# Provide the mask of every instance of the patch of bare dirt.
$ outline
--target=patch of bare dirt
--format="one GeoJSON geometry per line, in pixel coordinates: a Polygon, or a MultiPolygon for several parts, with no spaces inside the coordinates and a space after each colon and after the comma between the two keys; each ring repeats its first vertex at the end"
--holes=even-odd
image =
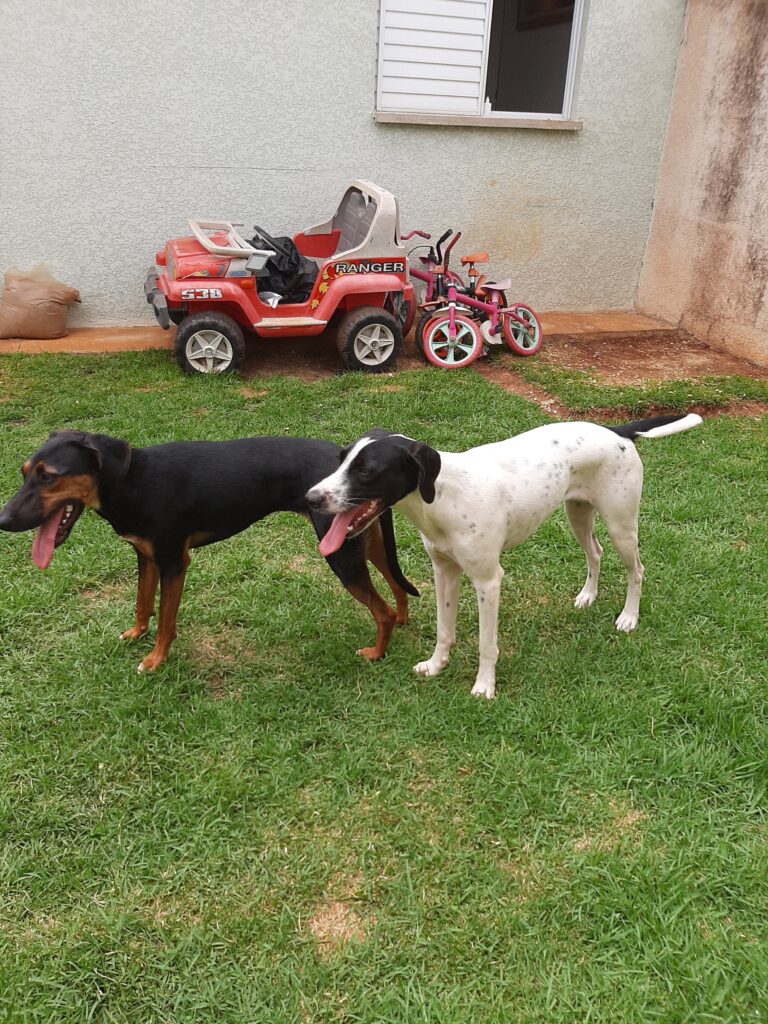
{"type": "Polygon", "coordinates": [[[230,686],[230,681],[222,675],[215,674],[207,679],[207,689],[209,698],[214,701],[229,700],[240,702],[242,699],[242,689],[230,686]]]}
{"type": "Polygon", "coordinates": [[[317,336],[290,338],[256,338],[248,345],[241,371],[244,377],[277,375],[295,378],[307,382],[329,378],[338,375],[344,368],[331,331],[317,336]]]}
{"type": "Polygon", "coordinates": [[[194,927],[200,923],[202,919],[197,907],[187,905],[187,901],[175,893],[166,897],[156,897],[149,906],[142,909],[141,916],[147,921],[161,927],[166,927],[181,924],[194,927]]]}
{"type": "Polygon", "coordinates": [[[114,581],[97,587],[88,588],[81,591],[80,596],[83,601],[89,604],[97,604],[125,598],[127,589],[127,583],[114,581]]]}
{"type": "Polygon", "coordinates": [[[337,900],[332,900],[317,907],[307,923],[307,928],[317,942],[319,951],[326,954],[344,947],[351,942],[363,942],[367,936],[362,916],[350,904],[337,900]]]}
{"type": "MultiPolygon", "coordinates": [[[[705,418],[713,418],[722,415],[759,418],[768,414],[768,403],[752,400],[737,400],[718,406],[695,404],[685,404],[685,412],[694,412],[705,418]]],[[[638,417],[633,411],[625,407],[601,408],[597,407],[569,414],[569,418],[590,421],[598,421],[606,419],[621,420],[630,420],[638,417]]],[[[642,411],[645,418],[681,412],[680,406],[649,405],[642,411]]]]}
{"type": "Polygon", "coordinates": [[[287,562],[287,568],[295,574],[316,576],[322,572],[322,567],[319,561],[310,559],[303,555],[295,555],[287,562]]]}
{"type": "MultiPolygon", "coordinates": [[[[335,377],[347,370],[336,346],[335,331],[331,329],[318,336],[291,338],[258,338],[249,343],[241,372],[245,377],[277,375],[291,377],[307,382],[335,377]]],[[[413,346],[412,337],[405,341],[397,366],[399,370],[421,367],[425,365],[413,346]]]]}
{"type": "Polygon", "coordinates": [[[768,376],[768,369],[724,351],[717,350],[679,329],[621,334],[554,335],[546,337],[538,358],[550,365],[594,374],[601,381],[615,385],[635,385],[650,381],[657,382],[712,376],[741,376],[761,378],[768,376]]]}
{"type": "Polygon", "coordinates": [[[610,806],[612,818],[598,833],[587,833],[573,841],[573,848],[575,852],[580,853],[593,851],[610,852],[618,848],[622,841],[630,840],[635,842],[639,841],[641,823],[647,820],[647,815],[641,811],[612,800],[610,806]]]}
{"type": "Polygon", "coordinates": [[[242,697],[242,691],[232,685],[226,671],[248,659],[249,651],[249,644],[245,630],[238,626],[222,625],[215,628],[199,628],[192,641],[190,657],[197,669],[204,673],[211,672],[207,677],[208,696],[213,700],[232,700],[239,701],[242,697]]]}
{"type": "Polygon", "coordinates": [[[500,870],[509,877],[514,887],[513,900],[519,904],[526,903],[537,896],[540,889],[540,871],[528,855],[529,850],[524,850],[520,859],[503,861],[499,863],[500,870]]]}
{"type": "MultiPolygon", "coordinates": [[[[658,331],[627,336],[609,335],[583,335],[547,337],[539,358],[550,365],[590,373],[595,381],[619,386],[676,379],[693,379],[697,377],[735,375],[768,378],[768,369],[716,350],[682,332],[658,331]],[[626,338],[631,342],[625,352],[622,347],[626,338]],[[671,335],[676,341],[663,340],[671,335]]],[[[503,352],[492,352],[490,356],[473,364],[476,372],[509,393],[536,403],[547,414],[560,419],[575,419],[592,421],[634,419],[634,411],[624,407],[594,408],[574,412],[538,385],[526,381],[515,372],[513,355],[503,352]]],[[[768,414],[768,403],[755,400],[738,400],[719,406],[686,404],[685,410],[709,417],[720,415],[758,417],[768,414]]],[[[651,405],[644,409],[643,417],[680,412],[680,406],[651,405]]]]}
{"type": "MultiPolygon", "coordinates": [[[[622,334],[563,334],[546,336],[539,358],[549,366],[589,373],[596,381],[618,386],[715,376],[736,375],[761,379],[768,377],[767,368],[712,347],[681,330],[659,330],[622,334]]],[[[246,376],[282,375],[309,382],[334,377],[346,371],[336,347],[334,330],[330,330],[319,336],[299,338],[260,338],[248,346],[242,373],[246,376]]],[[[514,357],[505,351],[493,350],[488,357],[474,364],[474,369],[487,379],[508,392],[535,403],[551,416],[562,419],[633,418],[620,409],[580,411],[577,415],[538,385],[524,381],[514,370],[514,357]]],[[[704,415],[762,416],[768,413],[768,403],[743,401],[720,407],[690,407],[704,415]]],[[[405,341],[397,366],[398,370],[422,368],[426,365],[416,350],[412,333],[405,341]]],[[[383,375],[382,382],[371,389],[382,393],[402,390],[401,385],[387,382],[383,375]]],[[[262,398],[268,392],[244,386],[238,392],[246,398],[262,398]]],[[[647,416],[680,410],[658,407],[647,411],[647,416]]]]}
{"type": "Polygon", "coordinates": [[[215,628],[200,627],[194,636],[191,656],[193,661],[199,666],[204,667],[212,664],[225,665],[233,665],[239,663],[248,651],[248,642],[246,634],[242,627],[231,625],[222,625],[215,628]]]}
{"type": "Polygon", "coordinates": [[[537,385],[526,381],[514,372],[502,365],[492,355],[488,358],[481,360],[474,364],[475,369],[486,379],[500,387],[507,392],[535,403],[546,412],[552,416],[564,419],[568,418],[571,414],[569,409],[547,393],[544,389],[537,385]]]}
{"type": "Polygon", "coordinates": [[[41,935],[54,935],[62,928],[62,923],[59,919],[52,916],[35,913],[31,918],[24,921],[14,921],[10,918],[0,921],[0,935],[7,936],[13,943],[34,943],[39,942],[41,935]]]}

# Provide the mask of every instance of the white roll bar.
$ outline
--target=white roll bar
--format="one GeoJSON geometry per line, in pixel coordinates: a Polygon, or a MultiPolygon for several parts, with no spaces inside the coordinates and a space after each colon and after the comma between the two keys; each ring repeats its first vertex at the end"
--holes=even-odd
{"type": "Polygon", "coordinates": [[[259,250],[241,237],[234,227],[231,222],[211,220],[198,220],[190,219],[188,223],[191,231],[200,244],[211,254],[234,258],[247,258],[257,254],[268,258],[275,254],[270,250],[259,250]],[[212,241],[206,232],[226,232],[228,245],[223,245],[212,241]]]}

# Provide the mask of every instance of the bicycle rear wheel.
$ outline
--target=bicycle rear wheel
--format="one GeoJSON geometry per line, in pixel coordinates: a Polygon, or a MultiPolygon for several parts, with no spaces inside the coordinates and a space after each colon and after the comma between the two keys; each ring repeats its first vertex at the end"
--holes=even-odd
{"type": "Polygon", "coordinates": [[[537,316],[531,308],[523,304],[516,304],[510,308],[515,317],[507,315],[503,316],[503,334],[508,347],[516,354],[520,356],[530,356],[538,352],[542,344],[543,336],[541,325],[537,316]]]}

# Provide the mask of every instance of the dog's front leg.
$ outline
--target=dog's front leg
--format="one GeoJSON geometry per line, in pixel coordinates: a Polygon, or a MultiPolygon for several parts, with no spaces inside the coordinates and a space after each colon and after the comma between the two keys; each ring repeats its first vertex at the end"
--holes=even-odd
{"type": "Polygon", "coordinates": [[[135,626],[121,633],[121,639],[128,640],[137,639],[143,636],[147,631],[150,619],[154,612],[154,606],[155,596],[159,580],[159,571],[154,561],[137,549],[138,565],[138,583],[136,605],[135,626]]]}
{"type": "Polygon", "coordinates": [[[475,683],[471,691],[472,696],[480,696],[490,700],[495,697],[495,674],[498,657],[498,616],[501,584],[504,573],[502,566],[498,564],[493,574],[487,577],[473,577],[478,602],[480,629],[479,645],[480,653],[480,663],[475,683]]]}
{"type": "Polygon", "coordinates": [[[185,552],[183,564],[172,568],[160,568],[160,604],[156,642],[152,651],[138,666],[138,672],[152,671],[159,667],[166,659],[170,646],[176,636],[176,627],[178,611],[183,589],[186,571],[190,558],[185,552]]]}
{"type": "Polygon", "coordinates": [[[430,551],[434,572],[437,613],[437,639],[434,651],[430,659],[414,666],[414,671],[419,675],[432,676],[439,674],[449,662],[450,649],[455,645],[455,633],[461,569],[454,561],[434,551],[430,551]]]}

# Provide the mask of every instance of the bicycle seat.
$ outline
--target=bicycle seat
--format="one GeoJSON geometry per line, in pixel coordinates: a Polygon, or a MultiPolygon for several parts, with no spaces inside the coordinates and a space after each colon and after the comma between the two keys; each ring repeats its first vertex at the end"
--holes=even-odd
{"type": "Polygon", "coordinates": [[[487,252],[478,252],[470,254],[461,257],[461,264],[464,266],[475,263],[481,263],[488,262],[489,256],[487,252]]]}
{"type": "Polygon", "coordinates": [[[482,282],[482,287],[484,291],[507,291],[511,289],[512,285],[511,279],[509,277],[500,281],[491,281],[487,280],[482,282]]]}

